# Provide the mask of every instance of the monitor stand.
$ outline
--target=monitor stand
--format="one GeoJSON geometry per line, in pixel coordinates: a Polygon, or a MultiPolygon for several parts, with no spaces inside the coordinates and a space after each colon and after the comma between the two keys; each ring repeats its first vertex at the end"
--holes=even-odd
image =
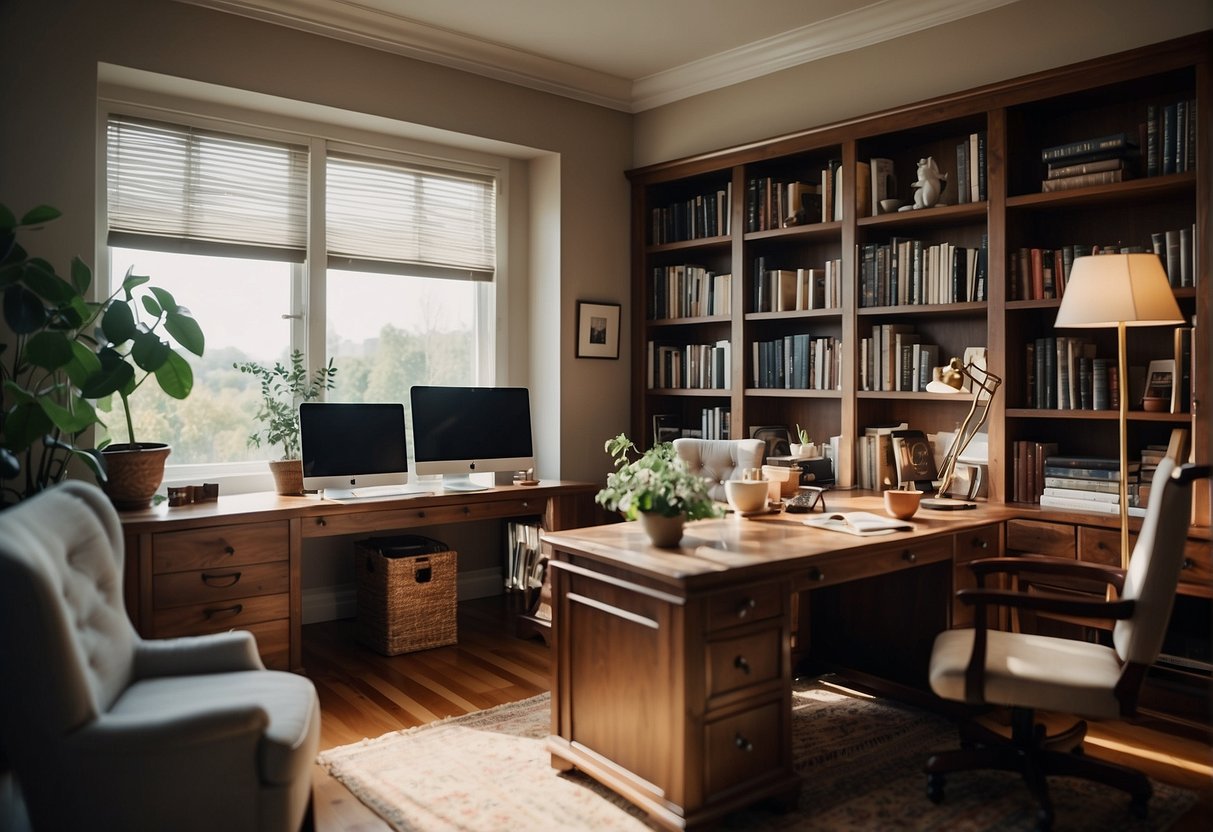
{"type": "Polygon", "coordinates": [[[488,486],[486,486],[473,482],[468,475],[443,475],[442,485],[443,491],[458,492],[471,492],[488,490],[488,486]]]}

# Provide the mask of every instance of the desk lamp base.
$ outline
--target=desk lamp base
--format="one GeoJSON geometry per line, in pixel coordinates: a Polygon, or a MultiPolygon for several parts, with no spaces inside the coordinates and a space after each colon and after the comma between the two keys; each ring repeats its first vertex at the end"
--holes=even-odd
{"type": "Polygon", "coordinates": [[[947,511],[976,509],[977,503],[953,498],[945,498],[937,497],[935,498],[928,498],[920,500],[920,507],[922,508],[947,511]]]}

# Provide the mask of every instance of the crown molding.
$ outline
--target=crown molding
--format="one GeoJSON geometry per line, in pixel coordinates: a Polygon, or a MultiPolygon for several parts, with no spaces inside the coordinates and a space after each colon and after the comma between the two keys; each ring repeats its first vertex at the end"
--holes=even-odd
{"type": "Polygon", "coordinates": [[[881,0],[868,6],[637,80],[633,85],[632,112],[638,112],[838,54],[866,47],[1013,3],[1019,0],[881,0]]]}
{"type": "Polygon", "coordinates": [[[1007,5],[1019,0],[880,0],[862,8],[633,81],[423,24],[349,0],[177,0],[374,48],[623,112],[639,112],[841,53],[858,49],[1007,5]]]}

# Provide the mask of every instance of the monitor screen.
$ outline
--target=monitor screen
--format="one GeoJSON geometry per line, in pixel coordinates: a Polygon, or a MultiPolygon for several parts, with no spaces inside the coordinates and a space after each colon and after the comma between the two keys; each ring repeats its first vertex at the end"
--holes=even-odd
{"type": "Polygon", "coordinates": [[[534,467],[528,388],[413,386],[411,391],[412,429],[415,469],[418,474],[442,474],[447,476],[443,483],[444,489],[470,488],[467,474],[483,472],[516,471],[534,467]]]}
{"type": "Polygon", "coordinates": [[[408,465],[404,406],[400,403],[337,403],[305,402],[300,404],[301,449],[305,489],[353,489],[357,487],[404,484],[407,480],[408,465]]]}

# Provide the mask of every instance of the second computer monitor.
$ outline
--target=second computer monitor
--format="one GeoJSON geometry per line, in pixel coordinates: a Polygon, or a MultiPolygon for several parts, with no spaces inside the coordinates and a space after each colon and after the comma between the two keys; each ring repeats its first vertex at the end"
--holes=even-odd
{"type": "Polygon", "coordinates": [[[444,490],[470,490],[484,487],[472,483],[468,476],[475,473],[523,470],[534,467],[529,400],[529,390],[519,387],[471,387],[413,386],[410,391],[415,471],[419,475],[442,474],[444,490]]]}

